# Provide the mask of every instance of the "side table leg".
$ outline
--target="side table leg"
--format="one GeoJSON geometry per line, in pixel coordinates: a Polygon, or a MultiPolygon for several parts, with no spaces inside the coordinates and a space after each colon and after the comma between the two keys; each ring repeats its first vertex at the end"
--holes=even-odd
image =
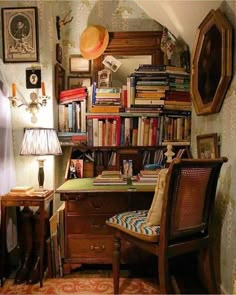
{"type": "Polygon", "coordinates": [[[40,204],[40,287],[43,287],[43,273],[44,255],[44,233],[45,225],[44,208],[44,203],[42,204],[40,204]]]}

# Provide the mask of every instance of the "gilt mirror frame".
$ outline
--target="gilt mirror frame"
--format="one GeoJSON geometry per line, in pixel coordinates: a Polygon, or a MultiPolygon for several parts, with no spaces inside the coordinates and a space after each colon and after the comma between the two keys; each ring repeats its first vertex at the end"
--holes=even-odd
{"type": "Polygon", "coordinates": [[[163,64],[163,53],[161,50],[160,46],[162,34],[162,31],[126,31],[122,32],[109,32],[109,42],[107,47],[103,54],[99,57],[93,61],[93,81],[98,82],[98,72],[105,68],[104,64],[102,62],[106,56],[110,55],[113,56],[142,56],[146,55],[151,57],[152,64],[163,64]]]}
{"type": "Polygon", "coordinates": [[[193,47],[191,65],[191,76],[190,91],[194,107],[197,115],[206,115],[220,112],[223,101],[232,77],[232,27],[222,12],[218,8],[216,11],[212,9],[198,27],[193,47]]]}

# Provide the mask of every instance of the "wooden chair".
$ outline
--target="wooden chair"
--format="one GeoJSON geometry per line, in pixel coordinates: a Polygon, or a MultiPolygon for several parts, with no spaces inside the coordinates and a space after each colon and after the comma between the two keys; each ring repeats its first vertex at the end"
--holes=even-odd
{"type": "MultiPolygon", "coordinates": [[[[121,239],[124,239],[142,249],[158,256],[158,271],[160,294],[173,293],[173,289],[171,283],[169,269],[169,259],[183,254],[197,251],[201,254],[209,250],[209,243],[210,235],[208,230],[209,224],[213,210],[219,174],[223,163],[227,162],[227,158],[223,158],[206,160],[198,159],[174,159],[168,169],[164,169],[158,180],[154,197],[150,210],[135,211],[120,213],[108,219],[106,223],[114,229],[113,275],[114,290],[114,294],[119,294],[120,258],[121,239]],[[152,221],[150,214],[154,214],[152,221]]],[[[211,263],[209,265],[212,286],[214,286],[213,271],[211,263]]],[[[216,290],[210,290],[210,293],[216,293],[216,290]]]]}

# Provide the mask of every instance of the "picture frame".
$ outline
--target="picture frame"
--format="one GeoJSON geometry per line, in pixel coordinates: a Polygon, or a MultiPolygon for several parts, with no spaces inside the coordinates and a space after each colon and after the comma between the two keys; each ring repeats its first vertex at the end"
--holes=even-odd
{"type": "Polygon", "coordinates": [[[2,8],[2,15],[3,55],[3,59],[4,63],[31,62],[35,62],[39,61],[38,38],[38,18],[37,7],[14,7],[10,8],[2,8]]]}
{"type": "Polygon", "coordinates": [[[65,90],[65,69],[58,63],[56,63],[55,66],[55,96],[58,101],[59,101],[60,96],[60,92],[64,90],[65,90]]]}
{"type": "Polygon", "coordinates": [[[194,107],[197,115],[206,115],[216,113],[220,111],[224,98],[229,86],[232,76],[232,27],[222,12],[218,8],[216,11],[212,9],[198,27],[193,47],[191,64],[191,68],[190,91],[194,107]]]}
{"type": "Polygon", "coordinates": [[[217,133],[213,133],[209,134],[199,135],[197,137],[197,150],[198,158],[203,159],[212,159],[217,158],[219,157],[219,153],[218,138],[217,133]]]}
{"type": "Polygon", "coordinates": [[[91,60],[86,59],[81,55],[77,55],[78,54],[74,55],[70,55],[69,58],[69,69],[70,73],[81,73],[86,74],[84,73],[90,74],[91,70],[91,60]]]}
{"type": "Polygon", "coordinates": [[[107,69],[104,69],[98,72],[98,83],[97,87],[100,88],[106,88],[111,87],[112,83],[112,74],[111,70],[107,69]]]}
{"type": "Polygon", "coordinates": [[[88,88],[91,86],[92,82],[92,77],[90,76],[82,77],[68,76],[68,82],[67,86],[68,84],[68,89],[72,89],[77,88],[84,86],[86,86],[88,88]]]}
{"type": "Polygon", "coordinates": [[[58,42],[56,45],[56,58],[57,62],[61,64],[62,62],[62,48],[60,44],[58,42]]]}

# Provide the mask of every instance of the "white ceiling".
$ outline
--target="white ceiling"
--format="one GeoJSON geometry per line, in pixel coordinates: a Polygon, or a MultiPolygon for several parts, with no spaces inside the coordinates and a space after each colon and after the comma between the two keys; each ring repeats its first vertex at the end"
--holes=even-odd
{"type": "Polygon", "coordinates": [[[168,28],[168,30],[174,34],[176,38],[180,37],[182,39],[192,48],[195,36],[195,33],[199,25],[211,9],[217,9],[220,5],[222,1],[220,0],[188,0],[183,1],[177,0],[134,0],[148,15],[164,26],[168,28]]]}

